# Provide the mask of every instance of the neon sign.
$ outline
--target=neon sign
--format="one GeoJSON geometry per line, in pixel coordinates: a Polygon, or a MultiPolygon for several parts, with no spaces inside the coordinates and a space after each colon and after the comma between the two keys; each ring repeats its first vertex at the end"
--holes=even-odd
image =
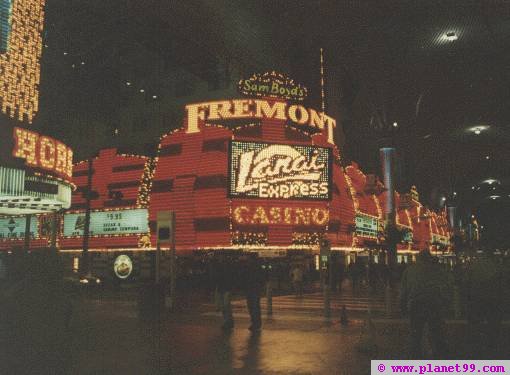
{"type": "Polygon", "coordinates": [[[255,142],[231,141],[230,145],[229,196],[234,197],[248,197],[286,199],[305,199],[330,200],[331,153],[329,148],[306,146],[274,144],[255,142]]]}
{"type": "Polygon", "coordinates": [[[263,97],[274,97],[295,100],[303,100],[307,95],[307,91],[306,87],[296,83],[291,79],[274,71],[261,74],[255,74],[248,79],[240,80],[238,86],[239,92],[245,95],[263,97]]]}
{"type": "Polygon", "coordinates": [[[199,125],[199,120],[208,121],[249,118],[254,119],[275,119],[285,121],[290,121],[298,125],[314,128],[321,130],[327,127],[328,143],[334,144],[333,133],[336,124],[336,120],[322,112],[296,104],[289,105],[285,102],[281,101],[271,101],[260,99],[236,99],[232,100],[226,100],[186,105],[187,118],[186,129],[186,133],[193,133],[200,132],[199,125]]]}
{"type": "Polygon", "coordinates": [[[0,94],[1,112],[20,121],[27,121],[31,123],[38,110],[38,105],[40,74],[40,59],[42,51],[42,32],[44,25],[44,0],[0,0],[0,51],[2,55],[0,61],[0,94]]]}
{"type": "Polygon", "coordinates": [[[270,224],[293,225],[316,226],[325,226],[329,221],[329,211],[325,208],[306,208],[288,207],[276,206],[272,207],[254,206],[247,206],[244,205],[233,208],[233,223],[240,225],[265,225],[270,224]]]}
{"type": "Polygon", "coordinates": [[[38,133],[21,128],[16,127],[13,134],[14,140],[14,147],[12,153],[13,157],[25,159],[25,164],[30,167],[39,168],[53,172],[71,179],[73,164],[73,151],[63,143],[46,136],[39,135],[38,133]]]}

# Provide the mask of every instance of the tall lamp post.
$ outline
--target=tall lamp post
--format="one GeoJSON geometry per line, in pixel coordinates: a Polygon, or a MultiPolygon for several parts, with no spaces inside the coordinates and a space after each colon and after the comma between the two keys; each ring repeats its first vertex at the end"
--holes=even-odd
{"type": "Polygon", "coordinates": [[[386,237],[387,263],[391,269],[396,264],[397,254],[397,246],[398,239],[396,221],[395,192],[395,160],[396,150],[392,134],[397,130],[398,125],[395,121],[391,126],[382,126],[377,129],[380,133],[380,137],[378,142],[382,177],[387,196],[383,210],[386,227],[385,229],[386,237]]]}

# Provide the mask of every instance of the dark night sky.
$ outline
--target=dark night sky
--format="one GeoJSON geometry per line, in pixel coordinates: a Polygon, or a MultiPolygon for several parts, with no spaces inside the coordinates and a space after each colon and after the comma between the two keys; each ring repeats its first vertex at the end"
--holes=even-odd
{"type": "MultiPolygon", "coordinates": [[[[338,141],[346,160],[356,160],[368,172],[378,172],[378,139],[396,122],[395,140],[399,153],[399,185],[404,190],[415,182],[425,202],[438,206],[442,195],[453,200],[453,192],[465,215],[475,211],[497,245],[510,231],[510,105],[510,53],[510,5],[502,1],[403,2],[389,1],[204,1],[111,0],[107,1],[48,0],[42,68],[41,107],[36,126],[66,141],[83,157],[97,148],[113,144],[112,129],[122,127],[125,76],[158,96],[164,108],[173,98],[163,85],[153,83],[183,69],[209,82],[218,76],[234,82],[243,77],[224,75],[222,62],[233,62],[244,75],[272,68],[282,70],[309,87],[312,105],[318,107],[318,63],[320,46],[325,49],[328,111],[340,120],[345,138],[339,136],[338,141]],[[477,135],[467,129],[486,124],[489,129],[477,135]],[[501,181],[491,186],[480,183],[488,177],[501,181]],[[452,42],[445,39],[446,32],[454,32],[458,39],[452,42]],[[160,78],[153,79],[156,69],[160,78]],[[501,196],[493,200],[490,195],[501,196]]],[[[137,113],[136,103],[128,100],[129,113],[137,113]]],[[[178,127],[179,123],[170,122],[167,129],[178,127]]],[[[199,91],[192,95],[200,99],[199,91]]]]}

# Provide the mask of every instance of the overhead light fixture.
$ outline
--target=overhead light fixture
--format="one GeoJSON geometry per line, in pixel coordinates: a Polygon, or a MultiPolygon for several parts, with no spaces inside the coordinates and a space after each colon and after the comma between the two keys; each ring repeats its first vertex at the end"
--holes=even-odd
{"type": "Polygon", "coordinates": [[[446,40],[451,41],[456,41],[458,38],[457,34],[455,32],[451,31],[449,33],[448,31],[445,35],[446,40]]]}
{"type": "Polygon", "coordinates": [[[393,127],[396,127],[394,128],[398,127],[398,123],[396,122],[394,122],[393,125],[393,127]]]}
{"type": "Polygon", "coordinates": [[[487,179],[481,182],[485,183],[489,183],[487,184],[491,185],[494,183],[498,183],[499,185],[499,181],[495,179],[490,178],[488,179],[487,179]]]}
{"type": "Polygon", "coordinates": [[[152,97],[153,99],[157,99],[157,95],[153,95],[152,97]]]}
{"type": "Polygon", "coordinates": [[[453,192],[453,195],[456,196],[457,194],[457,192],[453,192]]]}
{"type": "Polygon", "coordinates": [[[501,197],[498,195],[493,195],[489,197],[491,198],[489,199],[495,200],[501,197]]]}
{"type": "Polygon", "coordinates": [[[128,86],[132,85],[131,84],[131,82],[127,81],[126,84],[128,86]]]}
{"type": "Polygon", "coordinates": [[[490,156],[488,155],[485,157],[488,161],[490,158],[490,156]]]}
{"type": "Polygon", "coordinates": [[[141,92],[139,93],[143,93],[146,91],[143,89],[138,90],[141,92]]]}
{"type": "Polygon", "coordinates": [[[467,128],[466,131],[469,133],[473,133],[477,135],[478,135],[482,134],[480,133],[487,130],[491,127],[487,125],[477,125],[479,126],[475,126],[467,128]]]}

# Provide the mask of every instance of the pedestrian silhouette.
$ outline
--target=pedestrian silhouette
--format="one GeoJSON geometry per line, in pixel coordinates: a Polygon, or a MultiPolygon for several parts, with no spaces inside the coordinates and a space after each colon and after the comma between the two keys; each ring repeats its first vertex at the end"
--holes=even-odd
{"type": "Polygon", "coordinates": [[[292,269],[291,274],[291,278],[294,291],[296,297],[302,297],[303,293],[303,272],[302,268],[298,265],[297,265],[292,269]]]}
{"type": "Polygon", "coordinates": [[[418,255],[416,264],[411,265],[404,271],[401,282],[401,308],[404,315],[409,315],[410,323],[410,354],[413,359],[423,359],[422,341],[425,324],[427,324],[434,358],[441,358],[446,356],[447,347],[445,342],[443,326],[444,307],[448,304],[450,287],[447,275],[435,261],[428,250],[424,250],[418,255]]]}
{"type": "Polygon", "coordinates": [[[244,288],[248,310],[250,315],[251,323],[249,329],[252,331],[259,331],[261,327],[261,318],[260,297],[263,287],[264,281],[264,277],[256,254],[250,254],[242,258],[241,277],[244,277],[244,288]]]}
{"type": "Polygon", "coordinates": [[[488,358],[496,353],[502,317],[503,281],[502,265],[496,261],[491,251],[486,250],[483,255],[479,256],[469,265],[466,279],[467,305],[467,314],[469,325],[469,340],[471,355],[474,357],[488,358]],[[485,333],[486,339],[486,345],[480,345],[484,340],[479,336],[482,332],[482,323],[487,323],[487,329],[485,333]]]}
{"type": "Polygon", "coordinates": [[[231,330],[234,325],[231,303],[232,290],[234,283],[235,276],[234,275],[234,264],[230,258],[223,254],[219,254],[218,262],[214,264],[213,269],[215,282],[216,286],[217,300],[216,302],[219,309],[222,311],[223,321],[222,329],[227,330],[231,330]]]}

